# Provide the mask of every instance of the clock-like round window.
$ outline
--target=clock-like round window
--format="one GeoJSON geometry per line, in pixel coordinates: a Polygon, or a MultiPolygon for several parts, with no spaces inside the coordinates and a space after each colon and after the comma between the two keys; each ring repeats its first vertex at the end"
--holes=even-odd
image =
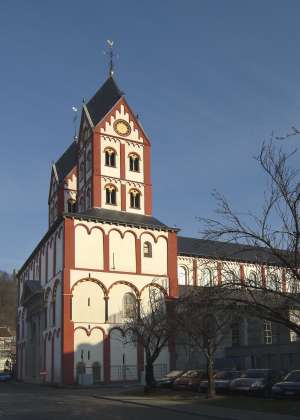
{"type": "Polygon", "coordinates": [[[128,136],[131,132],[131,128],[128,122],[124,120],[119,119],[115,121],[113,125],[114,130],[118,135],[123,136],[128,136]]]}

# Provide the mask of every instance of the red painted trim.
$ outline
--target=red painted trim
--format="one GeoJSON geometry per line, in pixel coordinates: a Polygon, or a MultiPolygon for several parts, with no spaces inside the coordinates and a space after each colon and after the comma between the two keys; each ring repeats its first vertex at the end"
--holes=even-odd
{"type": "Polygon", "coordinates": [[[166,298],[167,296],[167,292],[164,287],[159,284],[155,284],[151,283],[149,284],[145,284],[147,285],[143,286],[139,293],[140,297],[141,296],[143,291],[147,288],[150,287],[154,288],[158,288],[164,295],[166,298]]]}
{"type": "MultiPolygon", "coordinates": [[[[75,270],[80,271],[91,272],[106,273],[114,273],[123,274],[136,275],[136,272],[129,272],[114,270],[109,270],[109,268],[102,270],[96,269],[92,269],[88,267],[75,267],[75,270]]],[[[149,276],[154,277],[152,276],[158,277],[165,278],[168,276],[165,274],[160,274],[146,273],[142,273],[143,276],[149,276]]],[[[106,260],[109,261],[109,259],[106,260]]]]}
{"type": "Polygon", "coordinates": [[[138,238],[136,238],[135,243],[136,261],[136,274],[141,274],[141,240],[138,238]]]}
{"type": "Polygon", "coordinates": [[[219,260],[217,263],[217,285],[220,286],[221,286],[222,282],[222,264],[219,260]]]}
{"type": "Polygon", "coordinates": [[[193,261],[193,282],[194,286],[197,286],[197,259],[194,258],[193,261]]]}
{"type": "Polygon", "coordinates": [[[102,290],[105,298],[108,294],[108,291],[106,287],[102,282],[97,279],[91,278],[92,277],[88,277],[79,280],[74,283],[70,291],[71,295],[77,285],[84,282],[91,282],[96,283],[102,290]]]}
{"type": "Polygon", "coordinates": [[[70,270],[74,268],[75,260],[75,238],[74,220],[70,219],[64,219],[64,265],[63,276],[62,299],[62,354],[62,378],[64,385],[73,384],[74,380],[74,327],[71,318],[71,302],[70,279],[70,270]]]}
{"type": "Polygon", "coordinates": [[[121,209],[122,211],[126,211],[126,186],[125,184],[121,184],[121,209]]]}
{"type": "Polygon", "coordinates": [[[111,284],[108,289],[108,294],[109,294],[111,289],[116,285],[121,284],[126,285],[132,289],[135,293],[138,298],[140,294],[136,286],[131,283],[124,280],[119,280],[121,281],[117,281],[111,284]]]}
{"type": "Polygon", "coordinates": [[[125,178],[125,174],[126,172],[125,167],[126,169],[125,162],[125,144],[121,143],[120,146],[120,178],[124,180],[125,178]]]}
{"type": "Polygon", "coordinates": [[[175,232],[169,232],[168,237],[168,266],[169,288],[169,295],[172,297],[177,297],[178,295],[178,289],[177,266],[177,236],[175,232]]]}
{"type": "Polygon", "coordinates": [[[245,284],[245,278],[244,265],[242,264],[240,264],[240,280],[242,284],[245,284]]]}
{"type": "Polygon", "coordinates": [[[95,130],[93,132],[92,149],[92,153],[93,157],[92,162],[92,207],[101,207],[101,138],[100,133],[95,130]]]}

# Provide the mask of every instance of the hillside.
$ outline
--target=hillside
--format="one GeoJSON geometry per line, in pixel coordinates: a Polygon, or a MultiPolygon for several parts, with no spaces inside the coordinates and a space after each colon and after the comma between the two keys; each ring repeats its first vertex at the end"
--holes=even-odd
{"type": "Polygon", "coordinates": [[[0,326],[8,326],[14,330],[16,329],[16,299],[17,287],[16,279],[14,274],[9,274],[3,271],[0,271],[0,326]]]}

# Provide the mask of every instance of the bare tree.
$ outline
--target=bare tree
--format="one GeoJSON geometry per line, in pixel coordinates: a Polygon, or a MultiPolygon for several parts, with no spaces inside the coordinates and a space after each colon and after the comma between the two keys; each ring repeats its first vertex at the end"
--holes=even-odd
{"type": "Polygon", "coordinates": [[[166,301],[165,297],[161,291],[154,284],[148,288],[149,292],[148,297],[144,302],[138,302],[132,307],[131,311],[127,315],[127,321],[125,324],[125,328],[130,341],[142,347],[146,358],[145,369],[146,390],[155,387],[154,364],[163,349],[168,343],[173,336],[176,330],[176,322],[172,313],[173,301],[166,301]]]}
{"type": "MultiPolygon", "coordinates": [[[[217,219],[199,219],[205,225],[202,232],[205,239],[216,240],[223,239],[230,243],[241,244],[237,249],[241,260],[248,261],[250,255],[260,282],[249,278],[241,279],[238,273],[229,280],[222,281],[225,287],[231,286],[234,290],[230,298],[237,302],[246,305],[252,314],[284,325],[300,336],[300,208],[300,187],[299,170],[293,167],[293,161],[298,155],[297,149],[288,152],[279,145],[278,141],[300,133],[294,127],[292,133],[280,138],[272,138],[268,143],[263,143],[259,154],[255,159],[267,178],[267,185],[259,214],[255,214],[249,211],[242,213],[236,212],[226,198],[220,193],[213,193],[217,203],[217,219]]],[[[223,261],[223,272],[229,271],[229,262],[223,261]]],[[[235,251],[231,256],[227,254],[227,260],[236,261],[235,251]]]]}
{"type": "Polygon", "coordinates": [[[231,330],[231,326],[235,316],[235,305],[227,299],[227,291],[224,289],[219,289],[215,287],[206,287],[202,288],[195,288],[186,293],[178,302],[178,319],[182,332],[188,339],[188,345],[191,345],[200,352],[204,354],[206,361],[208,384],[207,396],[212,399],[215,395],[214,376],[214,361],[216,353],[231,330]]]}

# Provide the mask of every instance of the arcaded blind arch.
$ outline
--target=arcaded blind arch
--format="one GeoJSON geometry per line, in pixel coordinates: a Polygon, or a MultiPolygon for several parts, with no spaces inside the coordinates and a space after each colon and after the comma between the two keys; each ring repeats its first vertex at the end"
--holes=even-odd
{"type": "Polygon", "coordinates": [[[259,279],[258,275],[255,271],[251,270],[247,277],[248,281],[248,285],[252,287],[259,287],[259,279]]]}

